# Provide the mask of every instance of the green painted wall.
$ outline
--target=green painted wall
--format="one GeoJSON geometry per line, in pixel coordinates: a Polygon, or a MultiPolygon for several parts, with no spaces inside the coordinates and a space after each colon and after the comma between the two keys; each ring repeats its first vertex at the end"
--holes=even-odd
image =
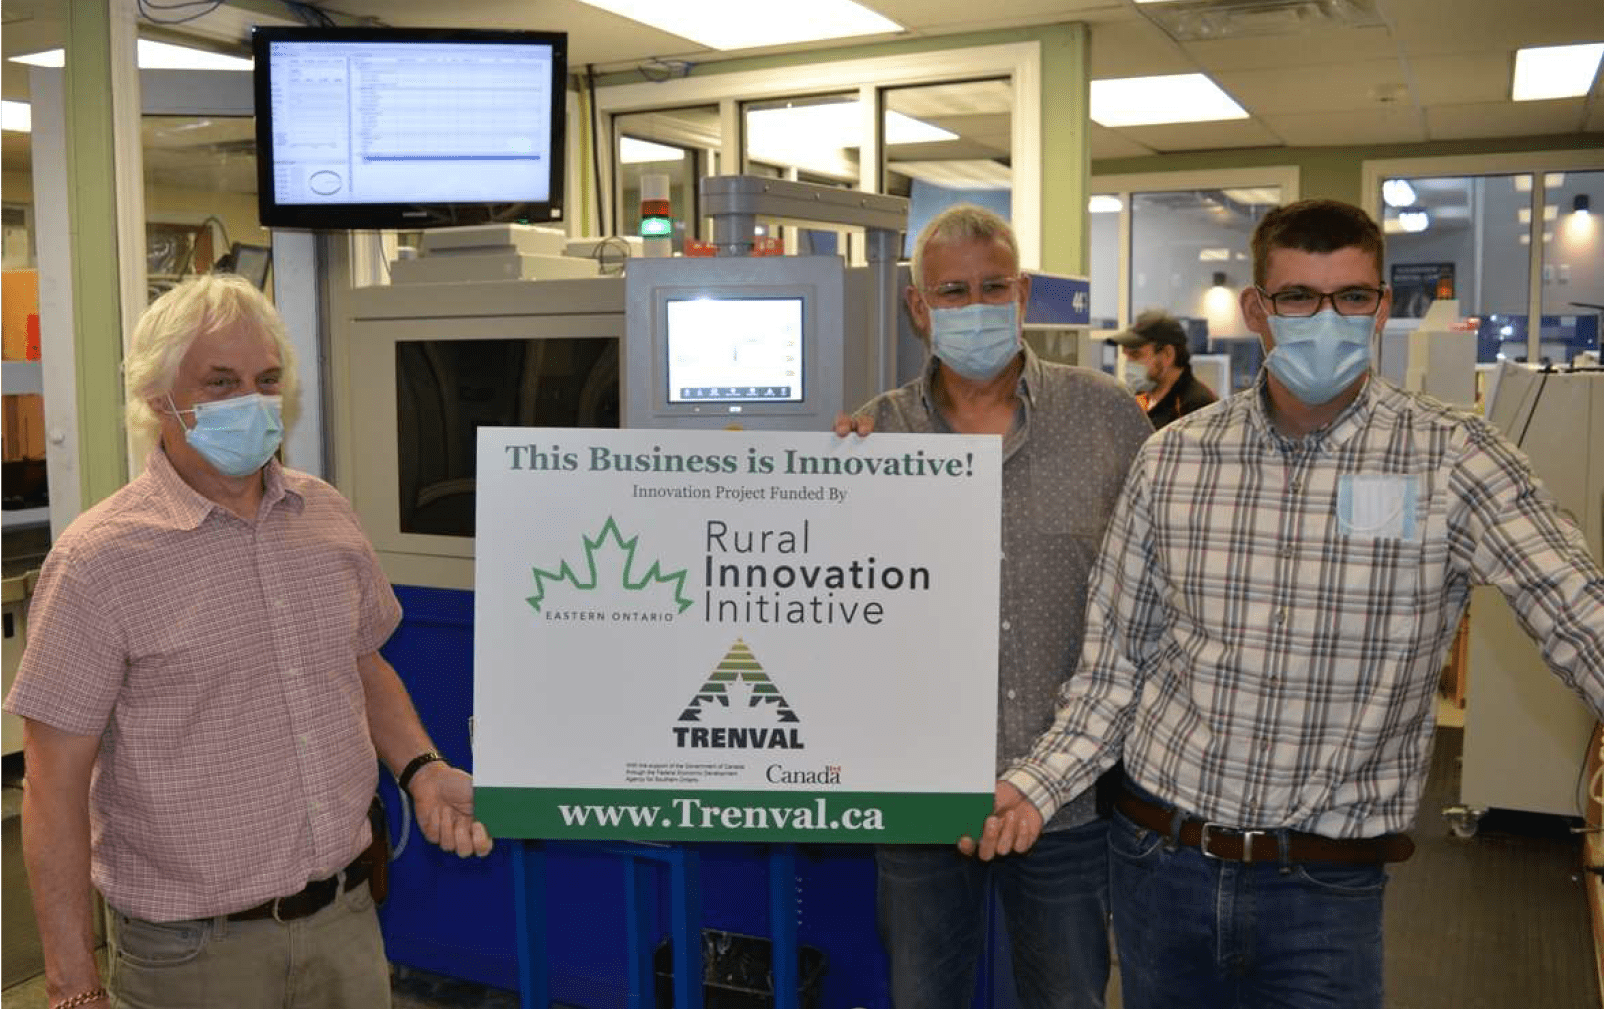
{"type": "Polygon", "coordinates": [[[67,118],[66,151],[69,197],[68,213],[73,237],[71,255],[81,502],[84,510],[118,490],[127,480],[126,447],[122,417],[122,325],[118,255],[112,107],[106,97],[112,92],[111,53],[112,26],[107,3],[73,3],[68,6],[64,99],[71,112],[67,118]]]}
{"type": "Polygon", "coordinates": [[[1089,269],[1089,225],[1086,211],[1091,161],[1088,135],[1090,35],[1087,25],[1057,25],[1043,32],[1041,39],[1042,87],[1041,101],[1042,191],[1042,271],[1086,276],[1089,269]]]}
{"type": "Polygon", "coordinates": [[[1594,133],[1355,147],[1308,148],[1265,148],[1175,153],[1136,158],[1103,159],[1092,162],[1091,174],[1106,175],[1292,165],[1300,168],[1300,192],[1303,197],[1332,198],[1363,206],[1362,164],[1368,160],[1456,156],[1604,148],[1604,134],[1594,133]]]}

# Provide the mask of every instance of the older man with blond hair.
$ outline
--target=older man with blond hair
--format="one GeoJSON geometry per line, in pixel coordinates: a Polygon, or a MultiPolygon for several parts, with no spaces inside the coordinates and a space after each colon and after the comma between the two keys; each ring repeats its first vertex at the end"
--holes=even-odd
{"type": "Polygon", "coordinates": [[[46,558],[29,615],[29,644],[5,708],[25,719],[24,851],[43,948],[51,1009],[111,1005],[93,956],[91,886],[105,897],[111,947],[109,985],[119,1005],[173,1008],[388,1006],[389,977],[368,880],[384,865],[368,817],[380,759],[399,774],[427,838],[460,855],[488,853],[490,840],[473,818],[470,778],[439,760],[396,673],[377,651],[400,622],[400,608],[346,500],[320,479],[282,467],[275,457],[295,394],[294,356],[278,314],[260,292],[240,278],[215,274],[184,283],[155,301],[137,324],[125,370],[130,429],[153,444],[143,474],[71,523],[46,558]]]}

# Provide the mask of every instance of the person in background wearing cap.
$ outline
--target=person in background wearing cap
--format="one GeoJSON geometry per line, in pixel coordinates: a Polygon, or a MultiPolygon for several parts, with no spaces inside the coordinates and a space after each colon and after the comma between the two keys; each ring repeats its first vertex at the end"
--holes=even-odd
{"type": "Polygon", "coordinates": [[[1219,397],[1192,372],[1187,336],[1180,322],[1166,313],[1157,310],[1141,313],[1130,329],[1112,338],[1132,364],[1143,370],[1127,384],[1137,395],[1155,429],[1161,429],[1182,416],[1214,403],[1219,397]]]}

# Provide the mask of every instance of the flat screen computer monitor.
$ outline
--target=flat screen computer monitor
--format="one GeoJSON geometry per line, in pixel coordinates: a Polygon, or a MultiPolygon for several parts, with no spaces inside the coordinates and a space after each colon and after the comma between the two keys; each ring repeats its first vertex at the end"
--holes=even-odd
{"type": "Polygon", "coordinates": [[[408,229],[506,222],[536,223],[562,219],[567,36],[560,33],[488,30],[263,27],[253,30],[259,211],[263,226],[318,229],[408,229]]]}
{"type": "Polygon", "coordinates": [[[230,256],[232,268],[232,272],[247,279],[260,290],[265,289],[271,262],[271,248],[266,246],[237,243],[232,244],[230,256]]]}
{"type": "Polygon", "coordinates": [[[804,401],[804,299],[800,297],[751,297],[727,295],[668,299],[665,304],[666,338],[666,396],[668,403],[798,403],[804,401]]]}
{"type": "Polygon", "coordinates": [[[628,335],[624,349],[624,427],[744,427],[752,429],[826,430],[838,411],[860,405],[858,384],[867,368],[867,347],[861,325],[845,316],[847,274],[839,256],[778,256],[761,257],[630,259],[625,276],[628,335]]]}

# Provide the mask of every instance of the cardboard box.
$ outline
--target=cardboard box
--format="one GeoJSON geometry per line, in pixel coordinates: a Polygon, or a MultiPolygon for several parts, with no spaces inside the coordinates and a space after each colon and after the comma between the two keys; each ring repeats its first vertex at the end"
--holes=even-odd
{"type": "Polygon", "coordinates": [[[38,275],[36,270],[8,270],[0,274],[0,323],[0,334],[3,338],[3,358],[7,360],[30,360],[28,352],[29,316],[37,316],[39,312],[38,275]]]}

